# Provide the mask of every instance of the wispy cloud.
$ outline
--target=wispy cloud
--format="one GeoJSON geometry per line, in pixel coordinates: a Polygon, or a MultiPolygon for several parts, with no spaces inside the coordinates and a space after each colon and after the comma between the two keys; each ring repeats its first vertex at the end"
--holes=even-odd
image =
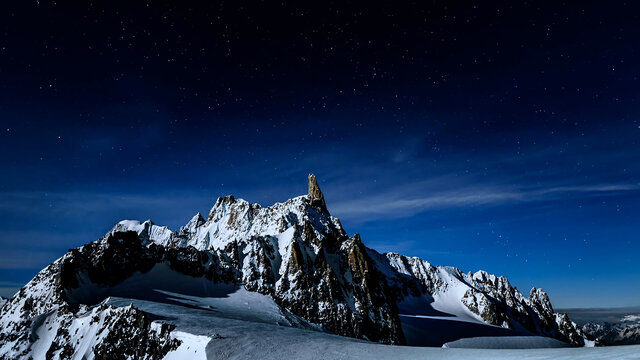
{"type": "Polygon", "coordinates": [[[533,192],[533,194],[543,195],[547,194],[560,193],[603,193],[618,192],[638,190],[640,189],[640,184],[601,184],[597,185],[571,186],[561,186],[538,190],[533,192]]]}
{"type": "MultiPolygon", "coordinates": [[[[352,179],[346,182],[333,180],[328,183],[325,193],[332,214],[345,219],[358,220],[374,220],[381,217],[399,218],[434,209],[464,208],[488,205],[499,205],[529,202],[537,202],[569,197],[581,198],[631,192],[640,190],[640,183],[623,183],[576,185],[516,186],[512,184],[487,184],[471,185],[457,181],[453,177],[442,176],[428,181],[418,181],[390,187],[352,179]]],[[[61,217],[76,218],[90,216],[97,219],[106,214],[143,220],[149,218],[174,227],[181,225],[196,211],[206,211],[215,201],[215,195],[190,192],[163,194],[144,194],[73,192],[42,193],[38,192],[0,193],[0,212],[26,215],[36,212],[52,212],[61,217]]],[[[260,199],[246,198],[252,202],[260,199]]]]}
{"type": "Polygon", "coordinates": [[[500,205],[527,202],[534,202],[547,201],[567,196],[582,197],[599,196],[640,190],[640,184],[606,184],[575,186],[552,186],[544,188],[520,188],[506,187],[502,189],[497,186],[473,186],[460,188],[454,191],[429,191],[418,184],[400,187],[378,194],[340,201],[331,204],[332,213],[339,217],[366,220],[384,217],[398,218],[412,215],[419,212],[437,209],[464,208],[485,205],[500,205]],[[429,195],[419,195],[429,193],[429,195]]]}
{"type": "Polygon", "coordinates": [[[17,249],[6,251],[0,256],[0,269],[40,269],[46,266],[59,257],[64,254],[64,251],[37,251],[17,249]]]}

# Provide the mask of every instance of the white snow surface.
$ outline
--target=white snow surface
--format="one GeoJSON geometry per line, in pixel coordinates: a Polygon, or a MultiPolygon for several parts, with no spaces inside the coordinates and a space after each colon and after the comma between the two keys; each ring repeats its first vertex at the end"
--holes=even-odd
{"type": "Polygon", "coordinates": [[[624,322],[640,322],[640,315],[626,315],[619,321],[624,322]]]}
{"type": "Polygon", "coordinates": [[[446,348],[464,348],[487,349],[524,349],[547,348],[566,348],[570,345],[552,338],[536,336],[503,336],[499,337],[481,337],[465,338],[446,343],[441,347],[446,348]]]}
{"type": "Polygon", "coordinates": [[[471,287],[460,279],[455,271],[458,270],[448,267],[438,267],[438,274],[440,277],[448,286],[445,287],[445,291],[434,294],[434,302],[430,305],[436,310],[452,315],[462,321],[484,323],[480,317],[469,310],[461,301],[464,295],[471,287]]]}
{"type": "Polygon", "coordinates": [[[216,250],[223,249],[230,243],[239,239],[248,239],[254,236],[280,236],[295,224],[302,226],[307,221],[311,221],[318,236],[322,237],[323,230],[333,227],[344,231],[338,219],[314,210],[310,206],[306,196],[300,196],[290,199],[283,203],[276,203],[269,207],[263,207],[258,204],[251,204],[242,199],[237,199],[232,196],[218,198],[206,221],[198,212],[186,225],[181,228],[180,234],[189,236],[185,239],[179,237],[166,227],[159,227],[149,220],[142,223],[135,220],[125,220],[118,223],[110,232],[119,231],[134,231],[146,238],[151,242],[168,247],[179,247],[192,246],[199,250],[216,250]]]}
{"type": "Polygon", "coordinates": [[[164,358],[166,360],[207,360],[206,347],[211,340],[211,338],[206,336],[200,336],[178,331],[173,331],[171,336],[181,341],[181,345],[176,349],[166,354],[164,358]]]}
{"type": "MultiPolygon", "coordinates": [[[[161,319],[161,321],[177,325],[174,333],[191,334],[192,338],[182,335],[182,339],[187,339],[190,347],[198,349],[197,353],[184,353],[184,357],[178,357],[185,348],[184,344],[177,350],[168,354],[167,359],[202,359],[200,349],[204,346],[207,359],[304,359],[485,359],[522,359],[526,360],[541,359],[640,359],[640,346],[625,346],[598,348],[499,349],[436,348],[383,345],[339,336],[324,332],[286,326],[282,326],[274,322],[257,322],[252,320],[251,309],[246,310],[244,318],[224,313],[224,308],[240,310],[244,303],[241,296],[220,301],[230,303],[225,307],[217,307],[218,311],[181,305],[122,298],[110,298],[108,303],[117,306],[132,303],[137,307],[161,319]]],[[[472,339],[476,347],[493,347],[499,339],[494,338],[472,339]]],[[[199,303],[209,303],[212,299],[198,299],[199,303]]],[[[277,309],[272,306],[273,317],[278,318],[277,309]]],[[[538,340],[527,340],[530,344],[538,340]]],[[[185,298],[177,294],[173,296],[185,298]]]]}

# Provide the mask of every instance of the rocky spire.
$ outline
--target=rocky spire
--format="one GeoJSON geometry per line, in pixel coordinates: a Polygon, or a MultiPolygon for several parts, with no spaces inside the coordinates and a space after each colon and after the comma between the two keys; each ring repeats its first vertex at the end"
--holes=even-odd
{"type": "Polygon", "coordinates": [[[323,194],[318,185],[316,178],[314,174],[308,174],[308,196],[311,201],[311,205],[317,205],[326,212],[327,210],[323,194]]]}

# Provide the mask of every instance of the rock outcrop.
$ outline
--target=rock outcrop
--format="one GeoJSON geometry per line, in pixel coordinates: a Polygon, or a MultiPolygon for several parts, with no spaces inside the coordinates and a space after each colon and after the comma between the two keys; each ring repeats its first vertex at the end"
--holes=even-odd
{"type": "MultiPolygon", "coordinates": [[[[133,306],[117,308],[100,304],[90,306],[69,300],[69,290],[81,288],[78,277],[86,274],[74,271],[79,269],[80,263],[85,260],[75,252],[70,252],[44,269],[0,310],[0,359],[44,358],[49,359],[91,358],[104,359],[134,358],[150,360],[161,359],[170,351],[176,349],[181,342],[170,335],[172,327],[166,324],[151,322],[146,314],[133,306]]],[[[111,278],[108,271],[101,274],[114,283],[122,273],[111,278]]],[[[94,270],[100,267],[103,263],[95,265],[94,270]]]]}
{"type": "Polygon", "coordinates": [[[326,202],[325,204],[324,196],[317,182],[317,180],[314,174],[308,174],[308,195],[312,205],[316,205],[317,206],[327,212],[326,202]]]}
{"type": "Polygon", "coordinates": [[[587,323],[582,326],[582,331],[594,337],[597,344],[600,345],[629,345],[640,344],[640,315],[632,315],[624,317],[621,321],[614,323],[604,322],[606,323],[587,323]]]}

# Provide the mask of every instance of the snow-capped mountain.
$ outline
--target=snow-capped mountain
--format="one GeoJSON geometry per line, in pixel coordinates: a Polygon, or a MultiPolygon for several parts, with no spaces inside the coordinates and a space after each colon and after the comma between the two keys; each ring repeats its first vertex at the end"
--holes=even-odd
{"type": "MultiPolygon", "coordinates": [[[[116,298],[131,298],[152,303],[185,304],[194,308],[205,308],[220,314],[231,305],[217,300],[204,304],[200,299],[230,299],[240,293],[262,305],[253,307],[251,312],[259,315],[265,306],[273,309],[267,317],[269,322],[388,344],[437,345],[463,337],[517,335],[540,335],[557,339],[575,346],[585,346],[585,335],[566,315],[555,312],[545,291],[533,288],[527,298],[503,278],[480,271],[466,274],[453,267],[435,266],[424,260],[392,253],[382,254],[366,247],[358,234],[349,237],[337,218],[330,215],[315,177],[309,175],[309,194],[266,207],[229,196],[218,199],[206,219],[198,213],[177,232],[152,223],[126,220],[119,223],[101,239],[72,250],[44,269],[0,309],[0,358],[42,357],[51,358],[111,358],[132,357],[154,359],[196,351],[198,338],[176,330],[161,319],[134,306],[120,306],[116,298]]],[[[223,313],[230,318],[247,311],[233,310],[223,313]]]]}
{"type": "Polygon", "coordinates": [[[634,314],[623,317],[619,322],[613,323],[606,322],[602,324],[596,323],[588,323],[582,326],[582,330],[587,333],[595,337],[599,343],[607,345],[621,345],[640,344],[640,314],[634,314]]]}

